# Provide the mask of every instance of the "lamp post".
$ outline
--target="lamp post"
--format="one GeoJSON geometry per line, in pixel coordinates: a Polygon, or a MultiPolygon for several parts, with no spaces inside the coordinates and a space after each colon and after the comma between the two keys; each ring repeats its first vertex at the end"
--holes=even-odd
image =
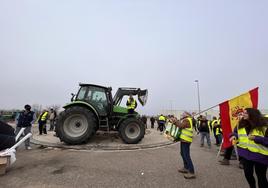
{"type": "Polygon", "coordinates": [[[171,99],[170,101],[170,112],[172,116],[173,114],[173,103],[172,105],[173,101],[171,99]]]}
{"type": "Polygon", "coordinates": [[[200,113],[201,112],[200,105],[200,100],[199,87],[199,81],[197,80],[193,81],[197,83],[197,87],[198,99],[198,112],[200,113]]]}

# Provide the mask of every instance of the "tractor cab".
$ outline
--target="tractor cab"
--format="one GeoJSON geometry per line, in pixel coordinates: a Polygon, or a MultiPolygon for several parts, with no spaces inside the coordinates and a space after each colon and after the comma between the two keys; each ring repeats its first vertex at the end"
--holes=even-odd
{"type": "Polygon", "coordinates": [[[112,101],[111,90],[113,89],[106,87],[90,84],[80,84],[80,88],[77,94],[76,96],[75,94],[75,101],[83,101],[89,104],[90,105],[97,111],[100,116],[105,116],[109,114],[112,108],[112,104],[111,99],[112,101]]]}

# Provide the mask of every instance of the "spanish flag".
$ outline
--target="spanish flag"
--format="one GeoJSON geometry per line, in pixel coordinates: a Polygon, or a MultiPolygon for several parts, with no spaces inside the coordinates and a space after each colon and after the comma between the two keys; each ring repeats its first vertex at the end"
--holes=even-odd
{"type": "Polygon", "coordinates": [[[258,104],[258,87],[257,87],[245,93],[230,100],[224,102],[219,105],[220,107],[220,113],[222,128],[224,142],[223,143],[223,148],[227,148],[231,146],[231,142],[229,140],[230,133],[231,133],[238,123],[238,115],[246,108],[257,108],[258,104]]]}

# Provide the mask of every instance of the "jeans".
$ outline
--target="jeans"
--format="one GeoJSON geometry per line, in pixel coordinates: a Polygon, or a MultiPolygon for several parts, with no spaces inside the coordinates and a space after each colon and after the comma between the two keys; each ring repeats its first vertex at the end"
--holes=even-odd
{"type": "Polygon", "coordinates": [[[154,128],[154,122],[151,122],[151,128],[154,128]]]}
{"type": "Polygon", "coordinates": [[[234,148],[235,147],[231,146],[227,148],[226,147],[224,155],[224,159],[230,160],[231,158],[232,153],[234,149],[234,148]]]}
{"type": "Polygon", "coordinates": [[[210,135],[208,132],[200,132],[201,136],[201,146],[205,145],[204,144],[204,139],[206,136],[207,143],[210,148],[211,144],[210,135]]]}
{"type": "Polygon", "coordinates": [[[216,145],[222,144],[219,142],[219,140],[216,134],[216,127],[213,127],[213,133],[216,141],[216,145]]]}
{"type": "Polygon", "coordinates": [[[222,136],[223,135],[220,134],[216,135],[216,144],[218,145],[220,145],[222,141],[222,136]],[[217,144],[217,143],[218,143],[219,144],[217,144]]]}
{"type": "Polygon", "coordinates": [[[42,135],[42,133],[47,134],[46,125],[46,121],[39,121],[39,134],[42,135]]]}
{"type": "Polygon", "coordinates": [[[267,188],[268,186],[267,177],[266,179],[267,166],[263,164],[248,160],[243,158],[244,174],[250,186],[250,188],[256,188],[256,184],[255,179],[253,175],[254,171],[254,167],[255,169],[256,174],[258,181],[258,187],[261,188],[267,188]]]}
{"type": "Polygon", "coordinates": [[[194,168],[190,155],[190,147],[191,143],[183,142],[181,142],[181,155],[183,160],[184,166],[185,169],[189,170],[190,173],[194,173],[194,168]]]}
{"type": "Polygon", "coordinates": [[[50,129],[48,130],[53,131],[54,130],[55,124],[55,120],[50,120],[50,129]]]}
{"type": "MultiPolygon", "coordinates": [[[[26,128],[25,126],[24,135],[28,135],[26,134],[31,133],[31,126],[27,126],[26,128]]],[[[25,140],[25,147],[31,146],[30,145],[30,138],[29,138],[25,140]]],[[[15,134],[17,135],[21,129],[22,128],[24,127],[16,127],[15,134]]]]}

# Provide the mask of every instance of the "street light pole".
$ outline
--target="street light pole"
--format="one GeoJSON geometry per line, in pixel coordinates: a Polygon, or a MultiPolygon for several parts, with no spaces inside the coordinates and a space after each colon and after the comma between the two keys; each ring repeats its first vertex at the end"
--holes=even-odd
{"type": "Polygon", "coordinates": [[[174,101],[170,100],[170,112],[172,116],[173,114],[173,107],[172,102],[174,101]]]}
{"type": "Polygon", "coordinates": [[[199,114],[201,112],[200,105],[200,99],[199,86],[199,81],[197,80],[194,81],[197,83],[197,87],[198,99],[198,106],[199,114]]]}

